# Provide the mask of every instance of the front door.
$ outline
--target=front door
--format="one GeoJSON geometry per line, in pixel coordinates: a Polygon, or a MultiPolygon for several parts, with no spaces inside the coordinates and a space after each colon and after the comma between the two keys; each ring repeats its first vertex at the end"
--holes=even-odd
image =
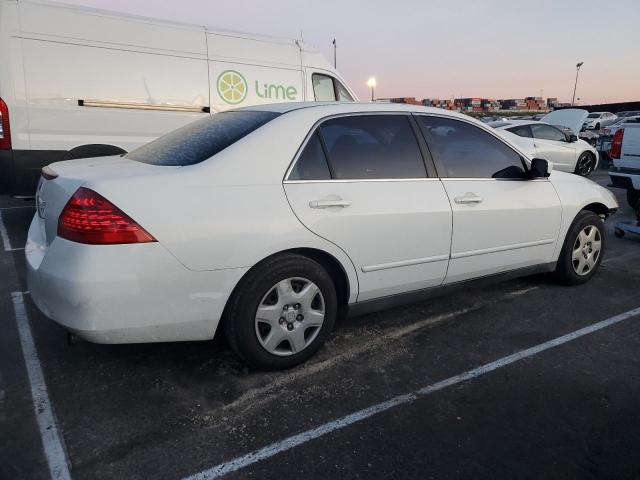
{"type": "Polygon", "coordinates": [[[408,114],[347,115],[326,120],[312,133],[290,172],[284,185],[287,197],[296,215],[309,230],[339,246],[352,260],[358,273],[359,289],[358,301],[439,285],[444,279],[448,265],[451,236],[451,209],[442,183],[436,178],[429,178],[412,119],[408,114]]]}
{"type": "Polygon", "coordinates": [[[560,170],[573,173],[576,165],[576,144],[567,141],[565,134],[555,127],[541,123],[531,125],[537,157],[548,160],[553,163],[554,167],[560,170]]]}
{"type": "Polygon", "coordinates": [[[518,153],[492,133],[469,122],[450,118],[418,115],[417,119],[422,129],[450,200],[453,212],[453,228],[450,264],[445,283],[449,283],[550,262],[556,245],[561,218],[561,205],[554,188],[547,179],[524,180],[526,166],[518,153]]]}

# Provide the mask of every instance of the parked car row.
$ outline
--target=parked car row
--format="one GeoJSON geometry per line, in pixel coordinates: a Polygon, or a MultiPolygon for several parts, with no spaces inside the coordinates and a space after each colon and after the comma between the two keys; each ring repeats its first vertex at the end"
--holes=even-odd
{"type": "Polygon", "coordinates": [[[599,157],[598,152],[591,144],[577,137],[588,111],[575,108],[555,111],[541,117],[539,121],[529,120],[505,120],[488,123],[505,135],[516,136],[514,140],[532,155],[539,158],[543,158],[553,163],[555,169],[584,176],[588,176],[598,165],[599,157]]]}

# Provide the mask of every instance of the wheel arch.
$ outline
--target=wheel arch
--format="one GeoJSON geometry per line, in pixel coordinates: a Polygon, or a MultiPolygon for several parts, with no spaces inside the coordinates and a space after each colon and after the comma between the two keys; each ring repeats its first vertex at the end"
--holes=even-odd
{"type": "MultiPolygon", "coordinates": [[[[271,254],[256,263],[244,273],[233,289],[227,300],[223,311],[221,324],[224,324],[229,306],[238,290],[242,285],[249,274],[262,264],[276,256],[284,254],[296,254],[304,256],[317,262],[326,268],[336,287],[336,292],[338,297],[339,313],[339,318],[347,314],[349,299],[352,292],[352,288],[347,271],[340,261],[332,254],[320,249],[311,247],[296,247],[279,251],[271,254]]],[[[357,291],[357,284],[354,289],[357,291]]]]}
{"type": "Polygon", "coordinates": [[[607,206],[602,203],[598,202],[593,202],[581,207],[580,212],[585,210],[590,211],[598,215],[603,216],[606,218],[613,212],[607,206]]]}

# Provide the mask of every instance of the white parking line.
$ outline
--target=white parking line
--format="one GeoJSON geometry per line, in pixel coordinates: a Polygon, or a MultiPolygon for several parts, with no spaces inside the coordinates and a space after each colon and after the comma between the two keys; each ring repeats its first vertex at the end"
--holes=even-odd
{"type": "Polygon", "coordinates": [[[52,405],[48,393],[43,373],[29,324],[29,320],[24,304],[23,292],[12,292],[13,306],[26,368],[30,384],[32,398],[37,422],[42,440],[45,456],[48,464],[51,480],[71,480],[67,456],[56,423],[52,405]]]}
{"type": "Polygon", "coordinates": [[[3,246],[5,251],[11,251],[12,249],[9,238],[8,233],[3,220],[2,216],[2,212],[0,212],[0,237],[2,238],[3,246]]]}
{"type": "Polygon", "coordinates": [[[395,397],[387,401],[372,406],[314,428],[292,436],[213,467],[204,471],[185,478],[184,480],[212,480],[244,468],[340,429],[356,423],[392,408],[413,402],[417,399],[446,388],[478,377],[555,347],[562,345],[640,314],[640,307],[634,309],[578,330],[497,360],[407,394],[395,397]]]}

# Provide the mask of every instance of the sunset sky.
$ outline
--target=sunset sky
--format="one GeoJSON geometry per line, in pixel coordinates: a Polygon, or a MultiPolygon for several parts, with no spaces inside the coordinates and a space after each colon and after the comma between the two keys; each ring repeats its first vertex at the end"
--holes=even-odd
{"type": "Polygon", "coordinates": [[[184,0],[168,2],[161,0],[64,0],[70,3],[226,29],[293,38],[301,36],[332,58],[331,40],[336,37],[338,45],[338,69],[364,101],[369,95],[365,81],[374,74],[377,80],[376,97],[409,96],[435,98],[467,97],[512,98],[531,96],[557,97],[562,101],[571,101],[575,76],[575,63],[585,61],[580,73],[577,96],[583,104],[635,100],[640,100],[640,52],[638,37],[640,30],[640,0],[617,0],[611,3],[591,0],[539,0],[535,1],[497,0],[476,1],[464,0],[330,0],[316,1],[292,0],[184,0]]]}

